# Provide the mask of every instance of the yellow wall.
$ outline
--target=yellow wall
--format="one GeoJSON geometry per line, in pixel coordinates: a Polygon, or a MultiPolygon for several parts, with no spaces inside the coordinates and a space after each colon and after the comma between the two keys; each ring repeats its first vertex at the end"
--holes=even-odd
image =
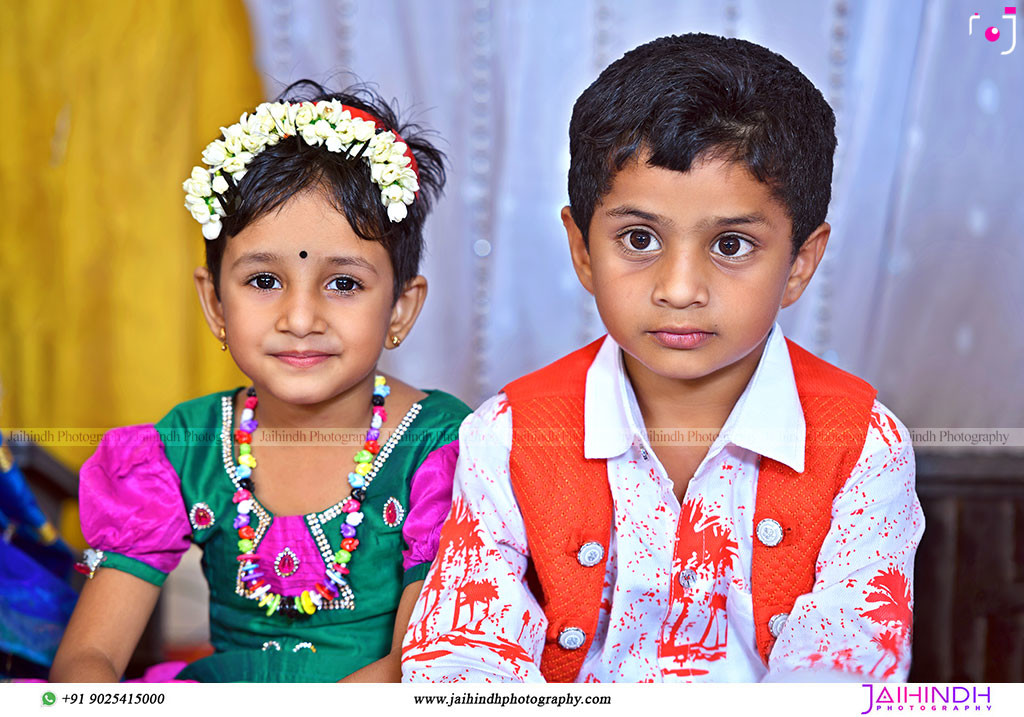
{"type": "Polygon", "coordinates": [[[57,430],[85,428],[99,431],[118,425],[157,421],[176,402],[244,383],[244,379],[203,323],[190,274],[204,259],[201,231],[183,207],[181,184],[219,129],[262,100],[263,93],[253,62],[248,18],[241,0],[79,1],[0,2],[0,346],[0,428],[52,429],[55,440],[46,447],[75,469],[93,451],[93,445],[64,445],[57,430]]]}

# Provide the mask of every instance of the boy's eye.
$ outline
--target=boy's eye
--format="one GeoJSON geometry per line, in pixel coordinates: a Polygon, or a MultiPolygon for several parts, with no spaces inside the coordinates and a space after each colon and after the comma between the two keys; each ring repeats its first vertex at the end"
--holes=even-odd
{"type": "Polygon", "coordinates": [[[648,253],[659,250],[661,247],[660,241],[649,231],[636,229],[628,231],[624,236],[625,244],[629,250],[640,253],[648,253]]]}
{"type": "Polygon", "coordinates": [[[737,235],[726,235],[716,240],[713,246],[712,252],[728,258],[736,258],[744,256],[750,252],[754,246],[751,241],[737,235]],[[713,247],[718,247],[716,252],[713,247]]]}
{"type": "Polygon", "coordinates": [[[260,274],[249,280],[248,284],[253,285],[258,289],[265,291],[280,288],[280,283],[276,277],[268,274],[260,274]]]}
{"type": "Polygon", "coordinates": [[[350,277],[338,277],[330,282],[329,287],[338,291],[348,293],[360,288],[360,284],[354,279],[350,277]]]}

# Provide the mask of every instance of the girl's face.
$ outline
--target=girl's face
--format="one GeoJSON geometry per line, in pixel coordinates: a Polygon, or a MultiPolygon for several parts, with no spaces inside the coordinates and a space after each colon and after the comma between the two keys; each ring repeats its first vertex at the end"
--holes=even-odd
{"type": "Polygon", "coordinates": [[[260,392],[268,392],[283,402],[294,404],[318,404],[340,395],[367,378],[374,370],[382,349],[395,332],[403,339],[409,310],[406,295],[393,302],[393,269],[388,253],[381,243],[360,239],[343,216],[317,191],[308,191],[289,199],[280,209],[261,218],[228,240],[222,260],[220,282],[222,319],[232,357],[260,392]]]}

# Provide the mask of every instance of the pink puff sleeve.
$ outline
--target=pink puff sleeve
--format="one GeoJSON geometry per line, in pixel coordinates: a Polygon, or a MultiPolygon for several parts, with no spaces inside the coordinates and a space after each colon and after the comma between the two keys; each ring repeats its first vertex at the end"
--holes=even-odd
{"type": "Polygon", "coordinates": [[[459,454],[459,445],[457,439],[431,452],[413,476],[410,489],[410,508],[403,527],[403,536],[408,547],[403,553],[403,566],[406,572],[405,584],[423,579],[438,550],[441,528],[451,508],[453,477],[459,454]]]}
{"type": "Polygon", "coordinates": [[[94,551],[101,551],[98,559],[103,566],[116,568],[159,586],[169,572],[175,568],[190,544],[191,528],[182,497],[179,477],[167,458],[160,436],[152,424],[114,428],[105,434],[96,451],[81,467],[79,490],[81,524],[84,537],[94,551]]]}

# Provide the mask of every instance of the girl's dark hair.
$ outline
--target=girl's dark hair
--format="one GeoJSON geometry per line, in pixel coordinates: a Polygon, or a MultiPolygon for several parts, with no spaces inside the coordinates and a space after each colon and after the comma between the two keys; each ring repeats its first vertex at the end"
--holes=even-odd
{"type": "Polygon", "coordinates": [[[596,205],[609,192],[615,174],[640,153],[646,154],[650,165],[687,173],[695,160],[713,157],[739,162],[759,181],[765,183],[791,216],[794,254],[826,216],[830,197],[834,153],[836,145],[834,113],[824,98],[800,70],[782,56],[751,42],[702,34],[662,37],[632,50],[606,68],[574,105],[569,131],[571,159],[568,180],[571,213],[585,240],[596,205]]]}
{"type": "Polygon", "coordinates": [[[397,114],[376,92],[365,86],[353,86],[340,93],[332,93],[314,81],[301,80],[287,87],[276,100],[292,103],[337,100],[344,104],[367,112],[377,119],[378,131],[395,131],[409,147],[417,161],[419,190],[404,220],[391,223],[381,199],[381,189],[371,180],[369,167],[363,159],[329,151],[323,146],[311,146],[298,136],[292,136],[262,150],[249,164],[245,176],[221,199],[227,211],[220,237],[205,242],[207,266],[213,277],[216,294],[220,299],[219,274],[227,240],[255,221],[276,210],[294,196],[310,190],[319,190],[346,219],[358,236],[365,240],[381,242],[389,254],[394,274],[393,299],[397,299],[406,283],[418,273],[423,244],[423,225],[432,206],[442,193],[445,180],[444,155],[427,140],[428,133],[415,124],[399,122],[397,114]]]}

